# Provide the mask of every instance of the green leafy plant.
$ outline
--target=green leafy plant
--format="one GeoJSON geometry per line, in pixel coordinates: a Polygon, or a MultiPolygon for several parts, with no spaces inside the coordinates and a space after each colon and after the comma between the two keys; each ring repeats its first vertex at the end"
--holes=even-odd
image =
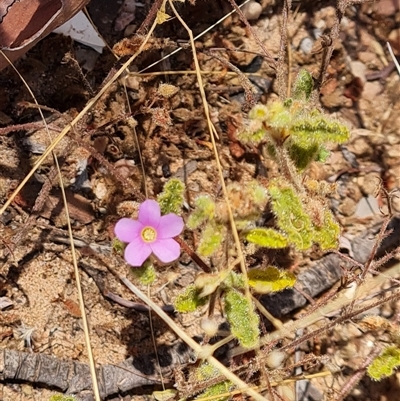
{"type": "Polygon", "coordinates": [[[199,289],[194,285],[189,285],[183,293],[179,294],[174,303],[175,309],[179,312],[186,313],[195,311],[198,308],[205,305],[209,298],[199,296],[201,293],[201,289],[199,289]]]}
{"type": "Polygon", "coordinates": [[[249,120],[246,128],[239,133],[239,139],[243,142],[257,145],[262,143],[267,145],[266,149],[270,156],[275,158],[282,167],[286,166],[290,163],[301,172],[313,161],[326,159],[327,153],[325,146],[328,142],[337,143],[342,143],[348,140],[350,135],[348,128],[340,122],[328,117],[319,110],[310,106],[309,100],[313,83],[311,75],[303,69],[298,75],[292,90],[293,97],[285,100],[276,100],[268,105],[257,104],[248,114],[249,120]]]}
{"type": "Polygon", "coordinates": [[[162,192],[158,195],[157,200],[160,206],[162,214],[166,214],[171,213],[180,214],[184,200],[185,185],[180,179],[172,178],[166,183],[162,192]]]}
{"type": "MultiPolygon", "coordinates": [[[[226,186],[223,199],[200,194],[194,201],[193,210],[187,218],[187,228],[197,232],[195,258],[205,272],[197,275],[193,284],[188,286],[176,297],[174,305],[177,312],[191,313],[208,304],[209,317],[213,315],[213,309],[219,304],[230,326],[231,334],[242,347],[251,349],[259,345],[260,329],[260,319],[253,302],[252,293],[265,294],[282,291],[295,285],[296,278],[293,273],[271,266],[262,266],[245,271],[243,264],[239,274],[236,270],[235,251],[231,245],[236,241],[232,224],[239,235],[239,239],[249,244],[249,250],[258,247],[272,249],[293,248],[299,251],[306,251],[316,244],[324,251],[337,248],[340,228],[328,206],[326,198],[335,191],[335,185],[309,178],[306,172],[311,163],[325,161],[329,156],[326,146],[330,143],[342,143],[349,138],[349,131],[346,126],[324,114],[310,103],[313,82],[311,74],[301,70],[292,88],[292,97],[276,100],[267,105],[257,104],[248,112],[248,120],[238,136],[241,141],[259,147],[263,156],[275,160],[279,173],[266,180],[247,179],[240,183],[232,182],[226,186]],[[263,227],[262,218],[266,212],[273,216],[271,223],[263,227]],[[210,258],[210,268],[200,257],[210,258]],[[213,257],[217,254],[219,258],[215,265],[213,257]]],[[[185,186],[180,180],[173,179],[166,183],[163,191],[157,198],[157,202],[146,200],[141,207],[144,211],[159,208],[155,214],[167,214],[167,221],[173,213],[174,219],[183,225],[183,218],[175,215],[181,213],[184,198],[185,186]]],[[[194,383],[205,382],[219,376],[219,371],[205,361],[191,373],[194,383]]],[[[230,381],[223,380],[208,387],[197,397],[216,397],[223,400],[228,397],[218,395],[231,391],[234,387],[230,381]]],[[[144,263],[143,258],[135,264],[142,267],[133,271],[142,284],[149,284],[155,280],[155,271],[150,261],[144,263]]],[[[159,230],[161,241],[168,227],[142,223],[152,218],[143,212],[138,221],[145,229],[152,228],[156,238],[159,230]]],[[[143,237],[143,241],[160,260],[178,258],[167,258],[157,242],[153,247],[153,238],[143,237]]],[[[398,364],[395,360],[396,353],[391,349],[390,362],[378,360],[371,369],[378,365],[377,378],[380,374],[378,366],[390,364],[392,371],[398,364]]],[[[120,224],[121,238],[128,223],[123,220],[120,224]]],[[[128,255],[125,248],[125,255],[135,259],[137,254],[128,255]]],[[[137,226],[138,222],[128,224],[137,226]]]]}
{"type": "Polygon", "coordinates": [[[198,254],[205,256],[209,256],[216,252],[223,240],[225,236],[225,226],[214,221],[210,221],[205,227],[198,249],[198,254]]]}
{"type": "Polygon", "coordinates": [[[249,230],[245,234],[245,239],[248,241],[260,246],[265,247],[272,249],[284,248],[288,246],[288,239],[282,234],[273,229],[265,228],[254,228],[249,230]]]}
{"type": "Polygon", "coordinates": [[[141,267],[131,269],[131,273],[137,278],[142,285],[151,285],[156,279],[156,272],[154,266],[150,261],[146,261],[141,267]]]}
{"type": "MultiPolygon", "coordinates": [[[[328,117],[309,103],[314,82],[307,71],[300,71],[292,89],[292,97],[284,100],[276,100],[268,105],[257,104],[248,113],[248,123],[238,136],[242,142],[260,146],[265,157],[269,157],[276,161],[280,174],[262,185],[254,179],[243,184],[231,183],[226,186],[226,200],[213,199],[207,195],[201,195],[195,200],[194,209],[187,221],[187,226],[193,230],[200,229],[197,251],[201,256],[210,257],[223,245],[232,243],[230,221],[226,201],[230,206],[236,227],[242,239],[256,246],[271,249],[294,248],[299,251],[306,251],[316,244],[323,250],[331,250],[337,247],[340,230],[339,226],[327,205],[326,196],[335,192],[334,185],[306,177],[305,172],[311,162],[326,160],[329,155],[325,147],[329,142],[341,143],[349,139],[349,131],[345,125],[328,117]],[[271,227],[260,227],[257,222],[267,208],[275,215],[275,224],[271,227]]],[[[192,311],[204,304],[206,298],[217,295],[221,299],[224,311],[233,335],[243,347],[252,347],[257,343],[259,335],[259,319],[248,291],[263,294],[280,291],[294,286],[296,279],[292,273],[281,270],[273,266],[251,269],[246,275],[218,266],[219,270],[210,274],[203,274],[196,279],[195,286],[187,288],[177,299],[175,303],[177,310],[184,312],[192,311]]]]}
{"type": "MultiPolygon", "coordinates": [[[[240,343],[244,347],[252,348],[257,342],[259,337],[259,318],[250,299],[243,294],[242,292],[246,285],[246,281],[242,275],[234,272],[228,272],[223,270],[219,273],[211,274],[202,274],[198,276],[194,286],[190,286],[181,294],[177,298],[174,303],[177,311],[182,312],[191,312],[206,304],[209,296],[218,290],[224,307],[224,313],[230,325],[232,334],[240,343]]],[[[269,267],[266,271],[254,269],[249,272],[249,284],[257,293],[277,292],[294,285],[295,281],[294,275],[288,272],[281,271],[273,267],[269,267]]]]}
{"type": "Polygon", "coordinates": [[[254,307],[248,299],[238,291],[234,289],[230,289],[225,292],[224,300],[225,304],[224,311],[226,313],[227,319],[230,324],[232,333],[239,341],[242,346],[251,348],[257,344],[259,336],[259,319],[258,314],[254,311],[254,307]]]}
{"type": "Polygon", "coordinates": [[[72,395],[67,395],[55,394],[57,395],[52,395],[49,399],[49,401],[78,401],[80,400],[76,397],[72,395]]]}
{"type": "MultiPolygon", "coordinates": [[[[215,201],[207,195],[202,195],[197,198],[195,202],[195,209],[191,214],[186,225],[193,230],[202,226],[203,228],[199,246],[197,250],[200,255],[205,256],[210,256],[218,250],[221,245],[227,238],[229,223],[229,218],[225,201],[215,201]]],[[[260,184],[255,181],[249,181],[244,186],[234,183],[227,185],[228,200],[232,207],[236,225],[239,230],[243,230],[254,222],[260,215],[268,200],[266,190],[260,184]]]]}
{"type": "MultiPolygon", "coordinates": [[[[224,401],[230,398],[228,397],[230,396],[216,397],[221,394],[225,394],[233,390],[236,387],[230,381],[226,380],[220,382],[216,384],[211,385],[205,390],[197,395],[196,399],[204,399],[210,397],[214,400],[224,401]]],[[[205,382],[209,380],[213,379],[219,376],[220,372],[216,368],[204,360],[191,374],[190,380],[197,383],[200,382],[205,382]]]]}
{"type": "Polygon", "coordinates": [[[326,196],[336,189],[327,183],[309,179],[304,173],[312,161],[325,161],[329,155],[325,146],[329,143],[342,143],[349,139],[349,129],[338,121],[328,117],[316,108],[311,106],[309,101],[313,85],[312,76],[304,69],[299,73],[292,90],[292,97],[285,100],[276,100],[268,105],[256,105],[249,113],[249,124],[238,136],[242,141],[261,146],[266,157],[271,157],[277,162],[281,176],[271,180],[266,188],[271,201],[271,207],[276,217],[278,230],[257,228],[248,230],[245,235],[247,240],[260,246],[271,248],[280,248],[291,245],[300,250],[307,250],[316,242],[322,250],[336,249],[340,231],[339,226],[326,204],[326,196]]]}
{"type": "MultiPolygon", "coordinates": [[[[337,248],[340,230],[339,226],[326,203],[326,196],[335,190],[334,186],[307,178],[303,173],[312,161],[326,160],[329,154],[324,146],[329,142],[341,143],[349,139],[349,130],[345,125],[324,115],[321,111],[311,106],[309,101],[313,85],[312,77],[308,72],[301,70],[295,82],[292,91],[293,97],[285,100],[276,100],[268,105],[257,104],[249,113],[249,124],[239,135],[240,140],[256,145],[260,144],[268,155],[276,161],[282,176],[274,178],[264,187],[256,181],[250,181],[244,185],[232,184],[227,185],[228,201],[231,207],[236,226],[245,240],[261,247],[276,249],[293,246],[300,251],[310,249],[313,244],[318,244],[323,251],[337,248]],[[257,227],[256,223],[269,199],[272,212],[276,218],[276,228],[257,227]]],[[[195,209],[188,219],[188,228],[195,229],[203,226],[198,249],[199,254],[203,256],[212,256],[227,239],[229,231],[229,218],[225,201],[214,201],[209,195],[196,198],[195,209]]]]}
{"type": "Polygon", "coordinates": [[[187,222],[188,228],[193,229],[197,228],[208,220],[213,220],[215,213],[215,202],[207,195],[203,195],[198,197],[195,201],[195,210],[191,214],[187,222]]]}
{"type": "Polygon", "coordinates": [[[381,354],[372,361],[367,370],[368,375],[373,379],[378,381],[390,376],[394,373],[394,370],[400,366],[400,348],[393,346],[389,346],[383,350],[381,354]]]}
{"type": "Polygon", "coordinates": [[[287,288],[293,287],[296,281],[296,278],[293,273],[285,271],[280,270],[272,266],[270,266],[265,269],[252,269],[248,272],[248,276],[249,284],[257,293],[262,294],[281,291],[287,288]]]}

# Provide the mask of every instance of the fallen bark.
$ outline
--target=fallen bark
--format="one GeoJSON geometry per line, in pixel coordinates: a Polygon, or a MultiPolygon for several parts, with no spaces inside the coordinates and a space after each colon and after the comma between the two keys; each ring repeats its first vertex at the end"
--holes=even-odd
{"type": "MultiPolygon", "coordinates": [[[[93,401],[91,378],[88,365],[74,361],[63,361],[48,355],[27,353],[4,349],[0,353],[0,382],[20,381],[50,387],[65,393],[78,395],[84,401],[93,401]]],[[[149,354],[138,357],[132,357],[116,365],[106,365],[98,368],[98,373],[100,392],[103,399],[114,394],[124,393],[141,386],[159,384],[158,372],[155,354],[149,354]]],[[[329,254],[320,260],[312,267],[298,276],[298,283],[306,293],[313,297],[330,288],[340,279],[343,271],[341,266],[347,264],[338,254],[329,254]]],[[[168,378],[173,369],[194,361],[195,357],[192,351],[183,343],[178,343],[173,346],[159,346],[158,351],[158,356],[163,376],[168,378]]],[[[306,298],[295,290],[288,290],[277,294],[262,297],[261,300],[271,313],[277,316],[282,316],[306,304],[306,298]]],[[[351,253],[354,260],[365,264],[376,241],[375,236],[379,231],[380,225],[367,230],[351,242],[351,253]]],[[[383,240],[375,257],[379,258],[396,248],[400,246],[400,218],[392,218],[387,230],[392,230],[391,234],[383,240]]]]}
{"type": "MultiPolygon", "coordinates": [[[[70,19],[87,4],[91,0],[0,0],[0,48],[11,61],[14,61],[23,55],[38,42],[58,27],[70,19]]],[[[8,61],[0,53],[0,71],[9,65],[8,61]]]]}
{"type": "MultiPolygon", "coordinates": [[[[55,389],[64,393],[78,395],[80,400],[89,401],[94,400],[92,392],[92,382],[88,365],[75,361],[64,361],[50,355],[29,353],[5,349],[0,351],[0,382],[26,382],[55,389]]],[[[97,375],[99,382],[99,388],[102,399],[114,394],[124,393],[135,388],[147,385],[161,384],[154,354],[149,354],[134,358],[132,357],[116,365],[107,365],[97,368],[97,375]]],[[[158,358],[163,376],[163,378],[171,375],[172,369],[195,360],[194,355],[186,344],[179,343],[173,346],[161,346],[158,350],[158,358]]],[[[168,381],[164,378],[164,383],[168,381]]]]}

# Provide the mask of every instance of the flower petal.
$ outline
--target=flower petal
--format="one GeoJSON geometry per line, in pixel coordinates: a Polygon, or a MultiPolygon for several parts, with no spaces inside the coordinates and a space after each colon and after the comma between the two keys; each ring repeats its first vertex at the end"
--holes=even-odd
{"type": "Polygon", "coordinates": [[[152,250],[155,255],[161,262],[165,263],[169,263],[179,258],[180,254],[180,247],[178,243],[173,239],[157,239],[154,243],[149,244],[152,250]]]}
{"type": "Polygon", "coordinates": [[[173,213],[171,213],[161,217],[159,225],[157,231],[157,238],[162,239],[170,238],[174,237],[178,235],[182,232],[184,225],[183,218],[173,213]]]}
{"type": "Polygon", "coordinates": [[[116,224],[114,230],[115,235],[120,241],[128,243],[132,241],[139,236],[144,226],[139,221],[128,218],[121,218],[116,224]]]}
{"type": "Polygon", "coordinates": [[[158,228],[160,222],[161,214],[160,207],[158,203],[154,200],[146,200],[140,205],[138,219],[144,226],[150,226],[156,229],[158,228]]]}
{"type": "Polygon", "coordinates": [[[152,252],[151,248],[148,244],[144,242],[138,237],[128,244],[128,245],[125,249],[124,257],[127,263],[132,266],[137,267],[142,266],[145,260],[149,257],[152,252]]]}

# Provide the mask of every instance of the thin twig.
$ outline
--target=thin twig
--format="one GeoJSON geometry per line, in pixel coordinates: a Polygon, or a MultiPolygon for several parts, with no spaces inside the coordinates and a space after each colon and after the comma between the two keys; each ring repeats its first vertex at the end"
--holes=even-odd
{"type": "Polygon", "coordinates": [[[165,3],[165,1],[163,0],[155,0],[146,16],[145,20],[144,20],[139,28],[136,33],[136,35],[144,35],[151,23],[156,19],[157,13],[165,3]]]}
{"type": "MultiPolygon", "coordinates": [[[[281,28],[280,47],[278,57],[276,73],[278,93],[281,99],[285,99],[286,97],[285,85],[286,79],[286,71],[284,67],[285,63],[286,49],[288,40],[287,36],[288,32],[288,19],[292,1],[290,0],[284,0],[282,12],[282,23],[281,28]]],[[[290,74],[290,70],[288,70],[287,74],[290,74]]]]}
{"type": "Polygon", "coordinates": [[[223,64],[229,68],[236,73],[243,88],[245,92],[245,105],[244,107],[246,111],[251,109],[255,105],[256,101],[255,97],[256,91],[250,80],[245,76],[243,72],[239,71],[241,70],[235,66],[227,60],[221,57],[215,53],[216,52],[212,50],[206,53],[220,61],[223,64]]]}
{"type": "Polygon", "coordinates": [[[399,76],[400,74],[400,66],[398,62],[396,57],[395,56],[391,46],[389,42],[387,42],[387,46],[389,50],[389,52],[394,63],[397,69],[399,76]]]}
{"type": "Polygon", "coordinates": [[[247,19],[243,13],[241,9],[241,7],[236,4],[235,0],[228,0],[233,8],[236,12],[241,20],[243,22],[250,33],[264,53],[269,62],[271,67],[275,69],[276,69],[278,65],[274,59],[256,33],[253,28],[249,23],[247,19]]]}
{"type": "MultiPolygon", "coordinates": [[[[149,65],[143,69],[139,71],[139,75],[140,74],[163,62],[165,60],[179,52],[184,49],[184,47],[180,47],[167,54],[160,59],[149,65]]],[[[232,10],[232,11],[228,13],[221,18],[213,24],[193,38],[193,40],[196,40],[200,38],[213,29],[213,28],[221,23],[231,15],[235,13],[236,11],[237,10],[232,10]]],[[[238,7],[241,8],[251,0],[246,0],[238,7]]],[[[164,72],[159,73],[164,75],[164,72]]]]}
{"type": "Polygon", "coordinates": [[[336,16],[335,21],[332,27],[329,35],[323,42],[323,52],[321,65],[314,89],[314,96],[318,96],[325,79],[326,73],[334,48],[336,40],[339,36],[340,30],[340,24],[344,15],[345,10],[348,5],[348,0],[337,0],[336,12],[336,16]]]}
{"type": "Polygon", "coordinates": [[[382,347],[376,344],[375,345],[371,352],[365,359],[361,364],[361,365],[356,371],[341,387],[340,391],[334,397],[333,401],[341,401],[345,399],[350,393],[360,380],[364,377],[366,370],[371,363],[374,359],[376,357],[381,353],[382,347]]]}
{"type": "MultiPolygon", "coordinates": [[[[110,292],[107,292],[103,295],[107,298],[122,306],[127,308],[132,309],[140,313],[147,314],[149,313],[150,309],[147,305],[127,300],[115,294],[110,292]]],[[[170,314],[172,313],[173,314],[175,310],[173,305],[164,305],[159,307],[165,312],[170,314]]]]}
{"type": "Polygon", "coordinates": [[[211,269],[190,247],[183,239],[179,237],[175,237],[175,239],[192,260],[195,263],[205,272],[207,273],[211,273],[211,269]]]}

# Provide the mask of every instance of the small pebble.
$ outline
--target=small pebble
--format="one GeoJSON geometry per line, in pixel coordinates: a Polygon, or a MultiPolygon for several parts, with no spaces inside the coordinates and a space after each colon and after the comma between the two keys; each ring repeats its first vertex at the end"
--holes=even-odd
{"type": "Polygon", "coordinates": [[[380,93],[382,93],[382,86],[380,82],[379,81],[376,81],[372,82],[366,82],[364,86],[362,98],[366,100],[372,101],[372,102],[376,101],[377,98],[380,93]]]}
{"type": "Polygon", "coordinates": [[[318,40],[323,34],[323,29],[321,29],[317,27],[318,28],[313,29],[313,35],[316,40],[318,40]]]}
{"type": "Polygon", "coordinates": [[[364,84],[366,81],[366,74],[367,68],[365,64],[361,62],[356,60],[357,61],[351,61],[350,64],[350,69],[353,76],[356,77],[360,78],[364,84]]]}
{"type": "Polygon", "coordinates": [[[301,51],[305,54],[310,54],[312,50],[314,43],[314,42],[311,38],[307,37],[305,37],[301,42],[299,47],[301,51]]]}
{"type": "Polygon", "coordinates": [[[353,140],[348,144],[346,146],[347,150],[354,154],[355,156],[360,157],[372,156],[374,150],[370,145],[366,137],[358,137],[353,140]]]}
{"type": "Polygon", "coordinates": [[[379,206],[377,200],[377,199],[370,195],[368,197],[364,197],[357,203],[356,207],[355,216],[358,218],[366,218],[380,213],[379,206]]]}
{"type": "Polygon", "coordinates": [[[95,187],[94,186],[93,191],[97,199],[101,200],[107,195],[108,191],[107,187],[105,183],[101,181],[99,181],[95,187]]]}
{"type": "Polygon", "coordinates": [[[22,392],[25,396],[30,398],[33,394],[33,389],[31,385],[29,384],[21,384],[21,388],[22,392]]]}
{"type": "Polygon", "coordinates": [[[347,196],[352,199],[356,202],[358,202],[363,196],[358,184],[355,182],[351,182],[348,184],[347,191],[347,196]]]}
{"type": "Polygon", "coordinates": [[[258,20],[261,14],[262,10],[262,6],[258,3],[255,1],[251,1],[242,7],[242,11],[246,18],[250,21],[254,20],[258,20]]]}
{"type": "Polygon", "coordinates": [[[352,199],[350,198],[346,198],[342,203],[339,208],[339,211],[345,216],[349,216],[353,215],[355,211],[357,206],[356,202],[352,199]]]}
{"type": "Polygon", "coordinates": [[[359,177],[358,180],[358,184],[362,193],[367,196],[369,195],[376,196],[379,191],[379,189],[381,182],[380,175],[379,173],[371,172],[372,173],[368,173],[364,176],[359,177]]]}
{"type": "Polygon", "coordinates": [[[249,75],[248,77],[250,81],[263,91],[263,93],[267,93],[271,87],[272,81],[270,78],[267,78],[254,75],[249,75]]]}

